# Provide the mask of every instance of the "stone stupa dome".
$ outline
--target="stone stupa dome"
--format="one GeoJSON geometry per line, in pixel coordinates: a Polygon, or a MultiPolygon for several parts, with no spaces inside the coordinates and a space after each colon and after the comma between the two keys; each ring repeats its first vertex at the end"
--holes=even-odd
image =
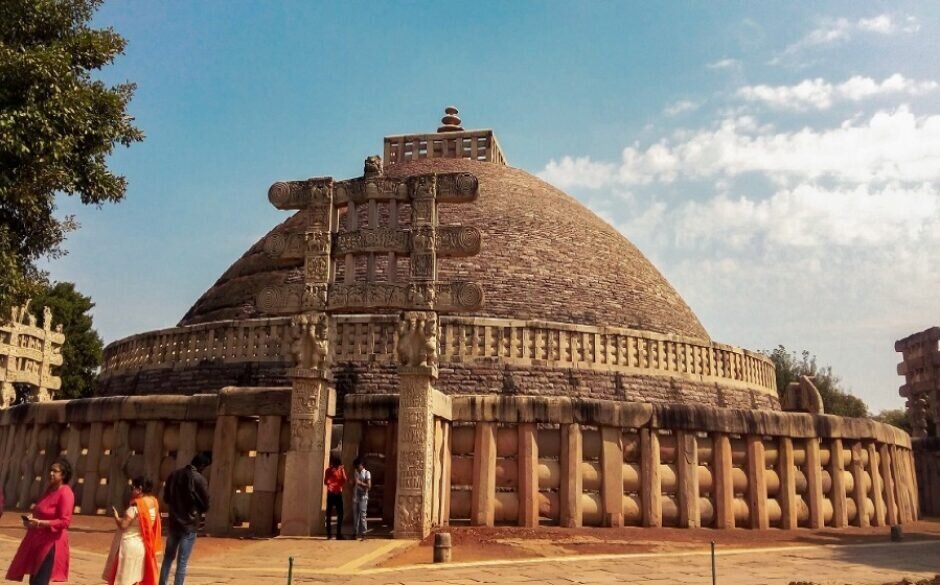
{"type": "MultiPolygon", "coordinates": [[[[664,277],[628,239],[577,200],[527,172],[503,165],[461,159],[426,159],[387,166],[385,175],[399,179],[427,173],[470,172],[479,178],[480,198],[473,204],[441,205],[440,223],[475,226],[483,233],[479,254],[468,258],[441,259],[438,271],[440,280],[457,280],[470,276],[482,285],[486,298],[483,308],[469,315],[524,320],[535,319],[575,324],[616,326],[709,341],[709,336],[693,312],[664,277]]],[[[263,288],[293,277],[300,278],[303,259],[285,260],[275,259],[265,252],[265,243],[304,233],[299,211],[249,248],[190,309],[180,322],[181,326],[219,320],[271,317],[257,308],[254,299],[263,288]]]]}
{"type": "MultiPolygon", "coordinates": [[[[477,179],[479,197],[471,203],[437,205],[440,226],[467,226],[476,255],[443,255],[437,259],[437,282],[476,282],[485,299],[469,312],[452,313],[441,307],[441,374],[437,387],[451,394],[509,393],[588,396],[632,401],[687,402],[756,408],[779,408],[772,364],[765,356],[713,342],[695,314],[665,278],[628,239],[577,200],[523,170],[508,166],[491,129],[464,131],[454,108],[449,108],[437,133],[386,137],[383,163],[370,156],[367,168],[394,182],[429,174],[470,173],[477,179]]],[[[302,311],[295,292],[296,310],[262,301],[271,290],[303,287],[304,212],[297,212],[249,248],[191,307],[175,328],[136,335],[113,343],[107,348],[101,390],[105,394],[214,392],[225,385],[287,385],[291,338],[290,316],[302,311]]],[[[395,337],[396,310],[362,310],[353,315],[333,310],[337,326],[335,362],[336,388],[341,395],[396,392],[395,337]]],[[[389,210],[357,205],[358,226],[389,227],[389,210]]],[[[407,257],[378,268],[390,282],[407,282],[407,257]]],[[[388,230],[409,230],[407,202],[388,230]]],[[[366,272],[365,264],[336,263],[336,273],[354,266],[356,280],[366,272]]],[[[346,222],[337,218],[340,235],[347,230],[346,222]]]]}

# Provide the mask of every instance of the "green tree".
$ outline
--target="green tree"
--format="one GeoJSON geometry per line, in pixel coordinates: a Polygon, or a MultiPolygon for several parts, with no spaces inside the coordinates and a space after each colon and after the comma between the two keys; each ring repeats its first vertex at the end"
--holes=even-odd
{"type": "Polygon", "coordinates": [[[55,217],[57,192],[78,196],[85,205],[121,201],[126,191],[126,178],[109,172],[107,158],[117,143],[127,146],[144,138],[125,111],[135,87],[131,82],[110,86],[92,78],[92,73],[111,63],[125,48],[125,40],[111,29],[91,29],[88,22],[103,0],[0,0],[0,310],[4,315],[12,302],[21,302],[42,290],[47,275],[35,265],[40,258],[54,258],[64,253],[61,246],[67,232],[78,226],[71,217],[55,217]]]}
{"type": "Polygon", "coordinates": [[[822,367],[818,366],[816,356],[805,350],[798,354],[787,350],[784,346],[780,345],[775,350],[762,352],[773,361],[775,368],[778,393],[781,397],[789,383],[798,381],[801,375],[815,376],[814,383],[822,397],[825,412],[829,414],[853,417],[865,417],[869,416],[867,405],[860,399],[852,395],[841,386],[841,380],[834,375],[830,366],[822,367]]]}
{"type": "Polygon", "coordinates": [[[908,415],[905,409],[887,409],[880,412],[872,417],[876,421],[893,425],[909,433],[913,430],[912,429],[908,415]]]}
{"type": "Polygon", "coordinates": [[[60,282],[35,297],[30,306],[30,310],[37,317],[39,326],[43,326],[43,307],[48,307],[52,310],[53,327],[61,323],[66,339],[62,349],[63,363],[56,374],[62,378],[62,387],[56,397],[63,398],[79,398],[92,396],[94,390],[103,352],[103,341],[93,327],[93,318],[88,312],[95,306],[90,297],[84,295],[77,291],[73,283],[60,282]]]}

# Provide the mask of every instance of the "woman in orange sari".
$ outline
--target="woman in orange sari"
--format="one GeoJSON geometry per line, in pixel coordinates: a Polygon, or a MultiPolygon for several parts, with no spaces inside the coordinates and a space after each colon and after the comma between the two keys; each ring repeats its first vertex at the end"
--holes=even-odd
{"type": "Polygon", "coordinates": [[[159,578],[155,555],[161,546],[161,526],[158,500],[152,495],[153,485],[151,480],[140,477],[132,479],[131,503],[123,517],[113,508],[115,522],[118,527],[104,571],[103,578],[111,585],[157,585],[159,578]]]}

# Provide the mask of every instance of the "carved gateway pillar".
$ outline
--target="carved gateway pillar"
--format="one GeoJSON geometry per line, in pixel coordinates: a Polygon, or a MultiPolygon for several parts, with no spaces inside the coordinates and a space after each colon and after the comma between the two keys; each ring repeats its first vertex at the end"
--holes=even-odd
{"type": "MultiPolygon", "coordinates": [[[[273,184],[269,192],[269,200],[278,209],[300,209],[306,214],[304,246],[304,286],[301,300],[301,313],[292,319],[295,337],[292,349],[296,365],[288,373],[291,380],[290,448],[286,456],[281,535],[306,536],[321,533],[324,528],[323,505],[325,495],[322,477],[328,459],[331,430],[331,417],[335,408],[334,390],[330,387],[331,371],[331,333],[330,318],[326,312],[328,288],[331,270],[331,237],[333,213],[332,195],[333,189],[332,179],[313,179],[309,181],[273,184]]],[[[278,297],[274,288],[268,295],[259,299],[259,305],[275,306],[286,301],[289,295],[278,297]]]]}
{"type": "MultiPolygon", "coordinates": [[[[435,406],[448,401],[432,388],[437,375],[438,311],[456,312],[477,310],[483,302],[483,289],[474,282],[437,282],[437,259],[470,256],[479,252],[481,232],[472,226],[438,226],[437,204],[473,202],[479,195],[479,180],[470,173],[431,173],[402,180],[384,176],[379,157],[368,158],[361,178],[335,182],[328,178],[274,184],[268,197],[278,209],[299,209],[307,215],[303,248],[304,272],[302,285],[292,278],[262,290],[255,301],[261,315],[295,314],[297,368],[292,369],[291,445],[286,464],[281,533],[287,535],[312,534],[321,531],[323,504],[322,476],[328,455],[333,396],[329,383],[332,359],[329,314],[403,310],[398,338],[400,384],[395,529],[396,537],[421,537],[430,533],[433,511],[439,511],[444,488],[434,489],[435,406]],[[398,225],[398,204],[407,203],[412,212],[409,224],[398,225]],[[408,261],[408,279],[397,277],[397,260],[408,261]]],[[[264,241],[264,253],[281,258],[298,259],[301,247],[295,238],[264,241]]]]}
{"type": "Polygon", "coordinates": [[[432,311],[420,312],[405,312],[399,325],[398,343],[400,384],[398,438],[398,463],[394,533],[396,538],[422,538],[430,532],[432,525],[434,463],[434,435],[435,425],[433,407],[434,394],[433,383],[438,378],[437,315],[432,311]]]}
{"type": "MultiPolygon", "coordinates": [[[[433,382],[438,378],[438,319],[435,311],[405,311],[399,324],[398,345],[400,385],[399,396],[398,464],[394,534],[396,538],[422,538],[430,532],[432,523],[434,462],[433,457],[434,443],[433,382]]],[[[437,211],[436,207],[437,175],[425,175],[413,178],[410,187],[412,214],[412,242],[409,266],[411,301],[416,308],[432,309],[435,303],[437,211]]]]}

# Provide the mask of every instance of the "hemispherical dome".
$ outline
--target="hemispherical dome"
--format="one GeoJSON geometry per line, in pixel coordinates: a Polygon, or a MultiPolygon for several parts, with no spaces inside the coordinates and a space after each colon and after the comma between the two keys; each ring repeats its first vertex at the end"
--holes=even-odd
{"type": "MultiPolygon", "coordinates": [[[[629,240],[578,201],[528,173],[507,166],[463,159],[424,159],[387,166],[386,176],[401,178],[427,173],[470,172],[479,178],[480,196],[474,204],[440,205],[439,223],[477,227],[482,235],[480,254],[469,258],[439,259],[438,277],[440,281],[471,280],[483,285],[485,303],[473,316],[550,321],[586,325],[611,325],[708,341],[708,335],[693,312],[662,275],[629,240]]],[[[217,320],[268,317],[255,306],[254,297],[267,286],[302,280],[300,259],[278,259],[265,252],[265,242],[303,232],[301,218],[295,214],[250,248],[187,312],[180,324],[187,325],[217,320]]]]}

